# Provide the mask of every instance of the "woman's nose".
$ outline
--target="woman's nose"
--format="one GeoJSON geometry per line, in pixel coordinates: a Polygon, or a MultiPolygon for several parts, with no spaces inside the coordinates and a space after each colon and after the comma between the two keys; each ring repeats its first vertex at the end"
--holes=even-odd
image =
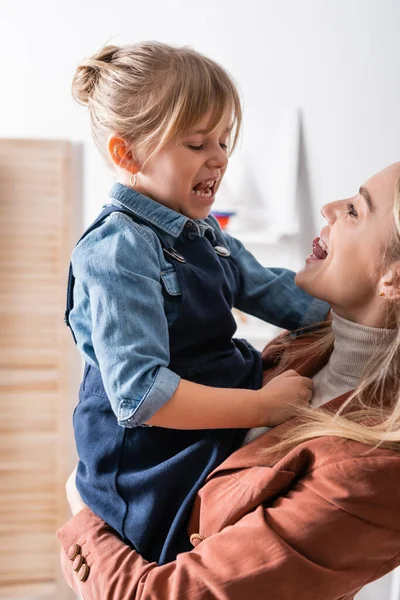
{"type": "Polygon", "coordinates": [[[343,204],[344,206],[344,201],[336,201],[324,205],[321,209],[321,214],[330,224],[333,223],[340,214],[342,210],[343,204]]]}

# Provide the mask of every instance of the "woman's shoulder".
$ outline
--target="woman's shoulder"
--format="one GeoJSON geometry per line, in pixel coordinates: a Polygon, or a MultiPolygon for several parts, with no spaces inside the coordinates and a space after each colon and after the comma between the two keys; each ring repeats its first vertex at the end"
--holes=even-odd
{"type": "MultiPolygon", "coordinates": [[[[372,481],[391,484],[392,478],[400,478],[400,452],[392,449],[382,448],[374,448],[364,443],[329,435],[322,435],[303,442],[295,446],[278,458],[274,458],[274,454],[269,450],[289,435],[292,428],[298,426],[298,419],[294,418],[270,430],[238,450],[229,457],[217,468],[209,478],[215,476],[219,477],[223,472],[232,473],[249,472],[243,477],[248,478],[252,468],[255,468],[254,477],[259,477],[264,469],[267,478],[271,477],[271,471],[291,473],[296,481],[305,475],[311,475],[316,480],[334,473],[336,483],[344,486],[355,485],[362,487],[367,483],[368,487],[372,481]]],[[[396,487],[395,493],[400,506],[400,486],[396,487]]],[[[338,408],[341,403],[341,397],[332,401],[338,408]]]]}
{"type": "MultiPolygon", "coordinates": [[[[331,435],[323,435],[304,442],[296,446],[277,462],[275,468],[282,469],[289,469],[299,473],[303,472],[313,476],[315,480],[334,474],[334,480],[337,486],[343,486],[347,488],[351,486],[357,487],[361,490],[366,485],[374,492],[374,486],[370,487],[372,482],[391,483],[391,477],[400,477],[400,452],[392,449],[382,448],[374,448],[362,442],[341,438],[331,435]]],[[[400,503],[400,485],[395,492],[400,503]]]]}
{"type": "Polygon", "coordinates": [[[197,497],[190,527],[192,533],[201,524],[201,533],[208,535],[236,522],[244,515],[262,505],[273,505],[281,499],[290,497],[294,504],[307,511],[307,506],[303,502],[304,498],[312,499],[314,506],[329,505],[354,517],[367,520],[375,526],[400,530],[400,487],[392,484],[400,479],[400,452],[382,449],[372,449],[361,443],[330,437],[315,438],[297,446],[275,463],[265,458],[263,450],[266,446],[279,442],[279,429],[287,431],[288,427],[284,424],[265,434],[233,454],[213,472],[197,497]],[[218,497],[224,497],[224,508],[214,500],[218,497]]]}
{"type": "MultiPolygon", "coordinates": [[[[306,486],[311,494],[319,498],[321,502],[327,502],[356,517],[367,521],[377,526],[400,531],[400,486],[393,483],[400,481],[400,452],[388,449],[370,447],[363,443],[334,437],[320,437],[308,442],[293,451],[298,461],[302,453],[308,453],[310,457],[308,467],[300,481],[300,486],[306,486]]],[[[279,465],[283,467],[286,461],[279,465]]]]}

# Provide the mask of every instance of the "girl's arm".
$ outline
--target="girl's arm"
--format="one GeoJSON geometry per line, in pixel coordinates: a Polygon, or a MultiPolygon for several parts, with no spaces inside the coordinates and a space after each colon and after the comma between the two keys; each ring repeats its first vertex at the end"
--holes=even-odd
{"type": "Polygon", "coordinates": [[[161,427],[180,429],[250,428],[266,425],[275,426],[294,416],[297,405],[302,403],[307,404],[312,396],[312,380],[298,375],[294,370],[289,370],[273,379],[264,387],[260,390],[214,388],[182,380],[172,398],[149,420],[148,424],[161,427]]]}
{"type": "MultiPolygon", "coordinates": [[[[63,572],[68,583],[80,597],[90,600],[213,600],[241,600],[246,597],[255,600],[335,600],[342,597],[352,597],[361,587],[391,571],[400,563],[399,535],[400,531],[400,488],[390,483],[400,479],[400,459],[393,454],[379,457],[368,455],[358,459],[347,459],[309,472],[270,506],[260,506],[226,529],[211,534],[192,551],[180,554],[174,562],[160,567],[147,561],[120,541],[110,528],[87,508],[83,509],[57,533],[62,545],[61,557],[63,572]],[[73,571],[73,561],[68,558],[68,551],[73,544],[77,544],[89,568],[87,581],[79,581],[80,572],[73,571]]],[[[224,502],[223,486],[215,502],[224,502]]]]}
{"type": "MultiPolygon", "coordinates": [[[[241,288],[235,306],[244,312],[252,315],[281,328],[292,331],[324,321],[330,308],[326,302],[313,298],[295,285],[295,272],[282,268],[266,268],[250,253],[240,241],[224,232],[220,232],[224,239],[240,271],[241,277],[241,288]]],[[[214,217],[210,216],[208,221],[219,230],[219,226],[214,217]]]]}

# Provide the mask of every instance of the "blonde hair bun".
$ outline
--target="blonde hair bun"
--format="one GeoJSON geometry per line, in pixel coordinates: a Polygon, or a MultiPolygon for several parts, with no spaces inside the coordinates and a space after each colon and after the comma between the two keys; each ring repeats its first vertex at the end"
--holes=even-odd
{"type": "Polygon", "coordinates": [[[235,147],[241,124],[241,104],[237,88],[229,73],[216,62],[188,47],[175,47],[159,42],[148,41],[131,45],[115,46],[106,46],[79,64],[72,85],[73,96],[80,104],[87,105],[91,121],[92,135],[98,148],[110,165],[114,166],[109,157],[107,144],[110,134],[116,134],[124,140],[136,160],[145,161],[172,139],[180,139],[198,123],[206,114],[210,114],[209,129],[212,130],[227,112],[231,113],[230,151],[235,147]]]}
{"type": "Polygon", "coordinates": [[[83,60],[78,66],[75,73],[72,84],[72,95],[77,102],[83,105],[88,105],[89,100],[93,91],[97,84],[102,74],[110,69],[110,65],[112,61],[119,49],[119,46],[105,46],[98,52],[91,57],[83,60]]]}

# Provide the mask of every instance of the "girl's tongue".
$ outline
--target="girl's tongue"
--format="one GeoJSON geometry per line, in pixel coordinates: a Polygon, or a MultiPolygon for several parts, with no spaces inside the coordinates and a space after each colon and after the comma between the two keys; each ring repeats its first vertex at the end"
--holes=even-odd
{"type": "Polygon", "coordinates": [[[214,184],[213,182],[207,181],[204,181],[197,183],[192,189],[194,193],[198,196],[211,198],[213,196],[214,184]]]}
{"type": "Polygon", "coordinates": [[[321,260],[326,258],[327,256],[327,252],[320,247],[319,242],[320,238],[318,237],[313,240],[313,254],[316,258],[321,260]]]}

